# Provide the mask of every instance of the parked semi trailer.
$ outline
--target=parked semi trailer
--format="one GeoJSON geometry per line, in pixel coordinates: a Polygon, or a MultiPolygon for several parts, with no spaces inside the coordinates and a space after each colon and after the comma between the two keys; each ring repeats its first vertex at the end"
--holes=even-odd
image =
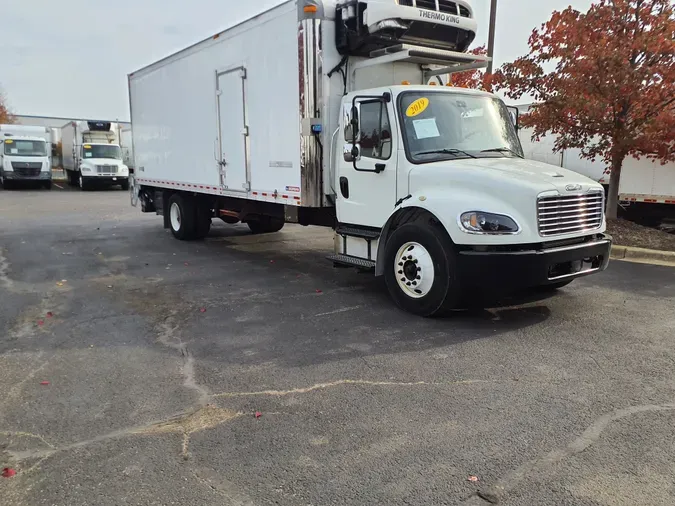
{"type": "Polygon", "coordinates": [[[47,127],[12,125],[0,125],[0,183],[5,189],[10,188],[17,182],[37,182],[46,188],[51,189],[52,182],[51,161],[51,130],[47,127]]]}
{"type": "Polygon", "coordinates": [[[130,126],[120,126],[120,145],[122,152],[122,156],[123,162],[128,168],[129,174],[133,174],[134,170],[133,142],[132,139],[132,130],[130,126]]]}
{"type": "Polygon", "coordinates": [[[477,30],[472,8],[467,2],[398,2],[394,0],[298,0],[285,3],[129,75],[130,100],[136,167],[131,201],[145,212],[157,212],[178,240],[200,239],[207,235],[213,218],[246,223],[253,233],[278,232],[287,222],[335,228],[334,253],[328,257],[334,264],[372,270],[384,278],[393,299],[403,309],[425,317],[462,304],[465,293],[471,288],[509,290],[538,286],[557,288],[607,267],[612,239],[605,234],[603,186],[581,175],[554,166],[524,159],[516,128],[504,103],[495,94],[428,84],[434,76],[487,65],[487,58],[465,53],[477,30]]]}
{"type": "Polygon", "coordinates": [[[62,127],[62,146],[63,166],[70,184],[78,186],[83,190],[105,186],[120,185],[124,191],[129,189],[129,171],[122,158],[122,153],[119,143],[118,125],[116,123],[89,121],[72,121],[62,127]]]}

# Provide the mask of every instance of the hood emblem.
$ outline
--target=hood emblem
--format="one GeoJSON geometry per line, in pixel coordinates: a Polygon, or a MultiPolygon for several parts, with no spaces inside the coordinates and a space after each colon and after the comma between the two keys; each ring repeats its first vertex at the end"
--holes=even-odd
{"type": "Polygon", "coordinates": [[[582,190],[582,185],[580,184],[570,184],[565,187],[566,191],[578,191],[582,190]]]}

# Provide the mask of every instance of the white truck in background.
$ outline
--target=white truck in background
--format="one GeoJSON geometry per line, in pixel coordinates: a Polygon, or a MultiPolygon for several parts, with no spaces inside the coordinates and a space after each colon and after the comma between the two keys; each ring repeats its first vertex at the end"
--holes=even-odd
{"type": "Polygon", "coordinates": [[[97,187],[119,185],[124,191],[129,189],[128,168],[123,161],[122,153],[119,143],[119,128],[116,123],[91,121],[72,121],[62,127],[62,145],[63,167],[70,184],[78,186],[83,190],[97,187]]]}
{"type": "MultiPolygon", "coordinates": [[[[625,160],[622,168],[619,192],[619,198],[623,216],[644,225],[655,226],[675,220],[675,162],[664,164],[644,158],[637,159],[629,155],[625,160]]],[[[548,135],[537,140],[532,140],[532,129],[519,129],[519,136],[526,158],[544,162],[571,170],[584,175],[608,188],[610,179],[609,165],[602,159],[591,160],[582,158],[580,149],[574,148],[558,152],[554,152],[555,135],[548,135]]],[[[530,106],[519,106],[522,112],[526,112],[530,106]]]]}
{"type": "Polygon", "coordinates": [[[133,141],[132,136],[132,131],[131,126],[120,126],[120,145],[122,152],[123,163],[127,166],[130,174],[134,173],[133,141]]]}
{"type": "Polygon", "coordinates": [[[136,166],[131,195],[132,204],[163,216],[165,226],[181,241],[206,237],[214,217],[229,223],[245,222],[253,233],[276,233],[286,222],[331,227],[335,230],[334,253],[328,257],[335,265],[372,269],[376,276],[384,276],[390,294],[400,307],[416,315],[429,316],[463,305],[468,291],[508,291],[538,286],[554,289],[607,268],[612,239],[605,234],[603,186],[581,175],[547,164],[524,159],[513,119],[501,98],[489,93],[429,84],[433,77],[486,65],[488,59],[464,52],[475,35],[476,21],[468,1],[342,0],[291,0],[129,75],[130,105],[136,166]]]}
{"type": "Polygon", "coordinates": [[[37,182],[47,189],[51,189],[52,183],[51,158],[51,129],[47,127],[17,125],[0,125],[0,184],[6,189],[13,187],[15,183],[37,182]]]}

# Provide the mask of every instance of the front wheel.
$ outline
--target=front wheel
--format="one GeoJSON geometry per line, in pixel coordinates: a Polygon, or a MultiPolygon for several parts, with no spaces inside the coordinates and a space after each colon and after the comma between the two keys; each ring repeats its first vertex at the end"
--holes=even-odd
{"type": "Polygon", "coordinates": [[[81,191],[86,191],[89,187],[89,186],[86,180],[83,178],[82,173],[79,173],[78,180],[78,185],[81,191]]]}
{"type": "Polygon", "coordinates": [[[52,188],[52,181],[46,181],[43,183],[43,187],[47,190],[51,190],[52,188]]]}
{"type": "Polygon", "coordinates": [[[459,301],[460,289],[456,267],[456,255],[454,246],[444,230],[439,226],[419,222],[405,224],[394,231],[387,241],[385,248],[385,264],[384,271],[385,281],[390,294],[399,307],[409,312],[420,316],[429,317],[455,307],[459,301]]]}
{"type": "Polygon", "coordinates": [[[125,180],[120,183],[121,189],[124,191],[129,191],[130,186],[129,181],[130,180],[125,180]]]}

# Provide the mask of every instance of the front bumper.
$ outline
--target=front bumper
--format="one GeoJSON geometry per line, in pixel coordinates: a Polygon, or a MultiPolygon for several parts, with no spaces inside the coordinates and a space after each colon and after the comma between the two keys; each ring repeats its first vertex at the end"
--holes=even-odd
{"type": "Polygon", "coordinates": [[[557,284],[605,270],[608,265],[612,243],[611,235],[597,234],[583,243],[546,248],[542,246],[530,249],[507,251],[492,251],[464,250],[459,252],[458,267],[464,285],[483,289],[487,288],[497,291],[509,291],[538,286],[557,284]]]}
{"type": "Polygon", "coordinates": [[[52,179],[52,175],[51,171],[44,171],[34,174],[36,175],[24,173],[17,171],[3,171],[3,176],[5,180],[20,181],[49,181],[52,179]]]}
{"type": "Polygon", "coordinates": [[[83,174],[83,180],[88,184],[94,185],[98,184],[103,185],[119,185],[128,180],[128,176],[88,176],[83,174]]]}

